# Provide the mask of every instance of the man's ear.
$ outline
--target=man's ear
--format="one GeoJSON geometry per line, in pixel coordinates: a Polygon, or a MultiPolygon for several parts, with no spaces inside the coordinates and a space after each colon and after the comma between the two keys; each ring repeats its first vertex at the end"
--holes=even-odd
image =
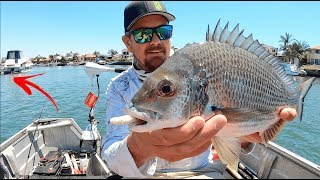
{"type": "Polygon", "coordinates": [[[128,51],[132,53],[132,43],[130,39],[130,36],[124,35],[123,37],[122,35],[122,40],[124,44],[125,44],[127,49],[128,49],[128,51]]]}

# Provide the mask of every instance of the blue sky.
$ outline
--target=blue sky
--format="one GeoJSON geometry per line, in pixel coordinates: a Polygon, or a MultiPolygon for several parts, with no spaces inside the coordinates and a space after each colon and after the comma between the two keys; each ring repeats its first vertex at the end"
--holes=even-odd
{"type": "MultiPolygon", "coordinates": [[[[86,1],[74,1],[64,2],[60,1],[16,2],[1,2],[1,57],[5,56],[8,50],[18,49],[23,51],[26,57],[33,57],[38,55],[47,56],[51,54],[59,53],[64,54],[71,51],[83,54],[98,51],[103,54],[107,53],[109,49],[114,49],[119,52],[125,47],[120,39],[123,34],[123,12],[124,8],[130,1],[96,1],[92,2],[86,1]]],[[[302,41],[306,41],[311,47],[320,45],[320,25],[319,21],[320,13],[320,2],[272,1],[243,2],[239,1],[202,1],[198,2],[194,1],[164,1],[168,11],[176,16],[176,20],[171,23],[174,27],[174,32],[172,39],[172,45],[178,48],[182,48],[185,44],[195,42],[204,41],[207,24],[213,29],[220,17],[222,27],[229,21],[229,29],[232,29],[238,22],[240,25],[240,29],[244,29],[244,35],[247,36],[252,33],[254,39],[258,39],[261,42],[275,47],[279,47],[280,35],[284,35],[287,32],[293,35],[293,38],[302,41]]]]}

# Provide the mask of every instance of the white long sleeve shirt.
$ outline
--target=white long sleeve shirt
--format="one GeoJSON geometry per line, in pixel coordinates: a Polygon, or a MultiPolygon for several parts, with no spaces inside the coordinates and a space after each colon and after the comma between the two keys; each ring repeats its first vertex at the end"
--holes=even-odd
{"type": "Polygon", "coordinates": [[[144,163],[141,167],[137,167],[133,158],[127,147],[127,137],[130,133],[127,125],[114,125],[109,122],[112,117],[120,116],[124,115],[123,110],[127,103],[128,104],[134,95],[142,85],[143,82],[140,80],[134,68],[131,67],[112,79],[107,88],[106,103],[106,134],[103,140],[102,157],[105,161],[109,169],[119,175],[126,177],[135,177],[144,178],[148,176],[152,176],[156,171],[174,172],[187,170],[198,169],[206,165],[211,157],[210,148],[208,150],[197,156],[174,162],[169,162],[163,159],[155,157],[144,163]]]}

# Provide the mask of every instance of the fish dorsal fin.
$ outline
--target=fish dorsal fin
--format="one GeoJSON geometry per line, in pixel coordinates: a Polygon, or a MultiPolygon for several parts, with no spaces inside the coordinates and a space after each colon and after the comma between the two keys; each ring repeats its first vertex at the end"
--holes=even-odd
{"type": "Polygon", "coordinates": [[[217,42],[219,42],[220,37],[222,30],[222,28],[220,26],[220,18],[219,20],[212,35],[212,36],[211,40],[217,42]]]}
{"type": "Polygon", "coordinates": [[[245,39],[240,46],[242,48],[246,50],[247,50],[251,43],[253,43],[254,40],[253,39],[252,34],[251,34],[246,38],[245,39]]]}
{"type": "Polygon", "coordinates": [[[236,25],[236,26],[230,34],[226,41],[227,44],[230,44],[232,41],[233,43],[238,36],[239,34],[239,24],[236,25]]]}
{"type": "Polygon", "coordinates": [[[221,42],[225,43],[230,33],[228,30],[228,26],[229,22],[228,21],[225,27],[224,27],[221,33],[219,40],[219,42],[221,42]]]}
{"type": "Polygon", "coordinates": [[[255,55],[260,58],[264,61],[268,63],[273,69],[274,67],[274,71],[279,74],[280,78],[284,79],[286,84],[290,87],[293,83],[292,77],[291,79],[285,72],[285,70],[281,60],[276,56],[275,56],[268,52],[268,51],[258,40],[254,40],[252,34],[251,34],[247,37],[246,38],[243,34],[244,30],[242,30],[239,34],[239,24],[236,25],[234,29],[230,32],[228,29],[229,22],[227,22],[226,26],[222,29],[220,26],[220,18],[217,23],[213,33],[210,39],[210,35],[209,26],[208,27],[207,36],[209,37],[205,39],[208,41],[212,41],[221,43],[225,43],[233,47],[238,47],[243,49],[255,55]]]}
{"type": "Polygon", "coordinates": [[[209,23],[208,26],[206,34],[206,41],[211,41],[210,32],[209,23]]]}

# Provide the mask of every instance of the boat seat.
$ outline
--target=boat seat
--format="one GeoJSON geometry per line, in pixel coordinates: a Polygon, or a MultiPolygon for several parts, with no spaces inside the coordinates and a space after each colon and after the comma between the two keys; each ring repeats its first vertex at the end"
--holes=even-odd
{"type": "Polygon", "coordinates": [[[12,146],[7,147],[4,151],[1,152],[3,159],[7,162],[7,163],[10,167],[10,170],[14,172],[11,172],[13,177],[16,175],[19,175],[19,172],[17,166],[17,160],[15,154],[15,148],[12,146]]]}

